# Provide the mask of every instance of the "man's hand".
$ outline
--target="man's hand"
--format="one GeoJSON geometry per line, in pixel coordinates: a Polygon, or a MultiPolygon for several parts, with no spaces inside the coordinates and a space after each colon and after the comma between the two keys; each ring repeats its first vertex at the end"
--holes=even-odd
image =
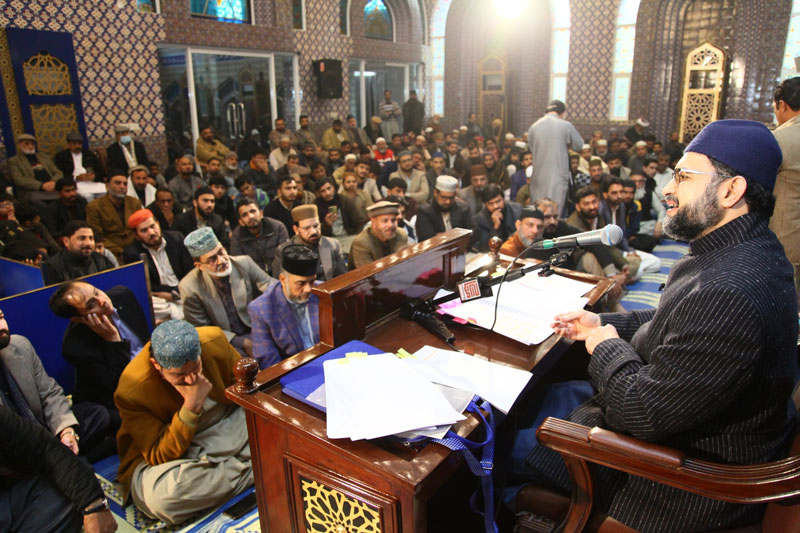
{"type": "Polygon", "coordinates": [[[503,213],[502,209],[498,209],[491,213],[491,217],[494,229],[499,229],[501,225],[503,218],[503,213]]]}
{"type": "Polygon", "coordinates": [[[263,161],[259,160],[258,163],[259,168],[266,174],[269,174],[270,170],[269,169],[269,165],[268,161],[263,161]]]}
{"type": "Polygon", "coordinates": [[[120,342],[121,338],[117,329],[110,319],[108,315],[99,315],[95,313],[90,313],[78,319],[78,321],[84,324],[101,337],[108,342],[120,342]]]}
{"type": "Polygon", "coordinates": [[[326,225],[331,226],[332,226],[334,222],[338,219],[338,212],[333,211],[329,210],[325,217],[325,221],[326,225]]]}
{"type": "Polygon", "coordinates": [[[60,439],[61,443],[68,447],[75,455],[79,455],[79,449],[78,442],[73,429],[71,428],[67,428],[60,433],[60,439]]]}
{"type": "Polygon", "coordinates": [[[152,295],[155,296],[159,297],[169,302],[173,301],[173,294],[170,292],[152,292],[152,295]]]}
{"type": "Polygon", "coordinates": [[[109,533],[117,530],[118,527],[113,515],[109,509],[95,513],[85,515],[83,521],[83,526],[85,533],[109,533]]]}
{"type": "Polygon", "coordinates": [[[84,173],[76,176],[75,177],[75,181],[92,181],[91,178],[90,174],[86,173],[84,173]]]}
{"type": "Polygon", "coordinates": [[[609,293],[610,299],[617,300],[621,297],[623,288],[627,281],[627,277],[625,273],[620,273],[610,277],[615,283],[610,290],[609,293]]]}
{"type": "Polygon", "coordinates": [[[586,340],[590,333],[601,326],[601,321],[599,315],[585,310],[580,310],[571,312],[559,314],[554,317],[554,321],[551,325],[556,334],[574,340],[586,340]]]}
{"type": "Polygon", "coordinates": [[[614,326],[609,324],[605,326],[595,328],[589,332],[588,336],[585,341],[587,352],[591,355],[598,344],[606,339],[619,338],[617,331],[614,326]]]}
{"type": "Polygon", "coordinates": [[[174,385],[175,389],[179,392],[184,399],[183,407],[196,414],[200,414],[205,401],[212,388],[210,381],[201,373],[198,374],[194,383],[185,385],[174,385]]]}
{"type": "Polygon", "coordinates": [[[54,190],[55,186],[55,182],[53,181],[47,181],[49,182],[44,182],[41,187],[41,190],[47,192],[51,192],[54,190]]]}

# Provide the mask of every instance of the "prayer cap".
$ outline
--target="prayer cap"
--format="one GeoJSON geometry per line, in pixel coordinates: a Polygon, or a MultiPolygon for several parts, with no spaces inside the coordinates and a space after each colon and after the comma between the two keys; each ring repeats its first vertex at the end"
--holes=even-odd
{"type": "Polygon", "coordinates": [[[476,176],[481,175],[486,176],[487,174],[486,168],[482,165],[478,164],[480,165],[472,165],[470,169],[470,175],[472,176],[476,176]]]}
{"type": "Polygon", "coordinates": [[[650,125],[650,123],[644,119],[640,117],[641,118],[637,118],[636,123],[637,124],[642,127],[645,128],[649,127],[650,125]]]}
{"type": "Polygon", "coordinates": [[[402,150],[398,155],[398,159],[406,156],[411,157],[412,155],[411,151],[407,150],[402,150]]]}
{"type": "Polygon", "coordinates": [[[190,361],[197,360],[201,352],[201,346],[199,336],[195,327],[183,320],[168,320],[154,329],[151,338],[151,351],[154,358],[160,366],[167,369],[178,368],[190,361]]]}
{"type": "Polygon", "coordinates": [[[773,134],[760,122],[730,119],[716,121],[709,124],[690,142],[684,151],[703,154],[730,166],[747,179],[760,183],[766,190],[771,191],[775,185],[777,173],[782,161],[782,152],[773,134]]]}
{"type": "Polygon", "coordinates": [[[431,159],[440,158],[444,159],[444,155],[442,152],[438,151],[437,151],[432,154],[431,155],[431,159]]]}
{"type": "Polygon", "coordinates": [[[377,137],[375,143],[377,144],[381,142],[386,142],[386,139],[383,137],[377,137]]]}
{"type": "Polygon", "coordinates": [[[595,143],[598,145],[602,146],[606,146],[608,145],[608,141],[605,139],[600,139],[595,143]]]}
{"type": "Polygon", "coordinates": [[[196,259],[207,253],[212,251],[220,243],[213,231],[210,227],[204,227],[193,231],[186,236],[184,240],[184,244],[192,257],[196,259]]]}
{"type": "Polygon", "coordinates": [[[457,192],[458,186],[458,181],[455,177],[444,175],[442,175],[436,178],[436,184],[435,188],[442,192],[457,192]]]}
{"type": "Polygon", "coordinates": [[[544,221],[544,216],[542,211],[531,206],[527,206],[522,209],[520,213],[519,220],[522,220],[526,218],[536,218],[544,221]]]}
{"type": "Polygon", "coordinates": [[[373,116],[371,119],[372,123],[376,124],[380,124],[382,123],[382,119],[378,116],[373,116]]]}
{"type": "Polygon", "coordinates": [[[305,204],[296,207],[291,210],[291,215],[294,222],[299,223],[300,221],[312,218],[318,218],[318,207],[314,204],[305,204]]]}
{"type": "Polygon", "coordinates": [[[399,215],[399,206],[397,203],[386,201],[384,200],[376,203],[371,206],[367,208],[368,214],[371,218],[386,214],[395,215],[399,215]]]}
{"type": "Polygon", "coordinates": [[[348,153],[345,157],[344,159],[345,161],[356,160],[357,158],[357,156],[356,155],[352,153],[348,153]]]}
{"type": "Polygon", "coordinates": [[[143,208],[132,213],[128,220],[128,228],[135,229],[139,225],[154,216],[152,212],[149,209],[143,208]]]}
{"type": "Polygon", "coordinates": [[[319,260],[319,254],[307,246],[295,244],[292,244],[285,247],[282,251],[282,260],[281,265],[282,269],[291,274],[302,276],[315,276],[317,271],[319,260]]]}

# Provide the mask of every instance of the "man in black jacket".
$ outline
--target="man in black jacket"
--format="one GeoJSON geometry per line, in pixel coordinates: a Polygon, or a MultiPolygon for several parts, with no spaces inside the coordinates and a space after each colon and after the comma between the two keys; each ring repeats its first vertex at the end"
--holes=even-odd
{"type": "Polygon", "coordinates": [[[127,223],[134,231],[136,241],[123,251],[123,260],[127,264],[139,261],[141,253],[145,255],[152,294],[171,302],[178,296],[178,282],[194,267],[192,258],[183,243],[183,237],[180,233],[173,231],[163,231],[151,211],[147,209],[141,209],[131,215],[127,223]]]}
{"type": "Polygon", "coordinates": [[[245,198],[238,201],[237,207],[239,218],[239,225],[233,232],[231,242],[231,255],[247,255],[266,272],[272,275],[272,267],[277,247],[288,240],[289,236],[284,225],[279,221],[269,217],[265,217],[254,200],[245,198]]]}
{"type": "Polygon", "coordinates": [[[69,178],[64,178],[56,182],[55,189],[58,194],[58,199],[50,203],[43,211],[43,221],[50,232],[54,235],[60,234],[67,223],[72,220],[86,220],[86,211],[87,201],[78,194],[76,182],[69,178]]]}
{"type": "Polygon", "coordinates": [[[433,202],[419,208],[415,225],[418,241],[420,242],[452,228],[474,229],[474,221],[469,207],[462,201],[457,198],[458,178],[443,175],[436,179],[433,202]]]}
{"type": "Polygon", "coordinates": [[[0,471],[5,482],[0,492],[0,531],[35,531],[68,532],[79,531],[82,525],[85,533],[109,533],[117,530],[117,524],[105,501],[103,492],[91,466],[81,460],[36,422],[18,415],[6,406],[0,406],[0,471]]]}
{"type": "Polygon", "coordinates": [[[54,292],[49,301],[50,310],[58,316],[71,319],[62,342],[62,356],[75,370],[74,402],[90,402],[107,408],[114,433],[118,429],[121,421],[113,399],[121,373],[130,360],[140,351],[150,338],[150,330],[144,311],[132,291],[122,286],[113,287],[106,293],[87,283],[76,281],[62,285],[54,292]]]}
{"type": "Polygon", "coordinates": [[[216,199],[214,194],[210,187],[205,186],[196,190],[194,194],[193,205],[193,209],[176,216],[172,229],[180,232],[184,237],[199,227],[199,222],[202,221],[204,226],[211,227],[218,239],[227,250],[230,246],[230,242],[223,218],[214,212],[216,199]]]}
{"type": "MultiPolygon", "coordinates": [[[[696,460],[746,465],[769,462],[785,456],[794,431],[796,409],[787,408],[797,373],[797,305],[793,283],[793,270],[779,241],[767,226],[775,204],[772,191],[782,159],[781,150],[771,132],[762,123],[740,120],[721,120],[710,123],[691,141],[677,166],[675,176],[663,189],[668,208],[663,231],[673,238],[689,242],[690,252],[674,264],[657,309],[597,315],[584,310],[554,316],[555,334],[584,342],[589,355],[589,387],[583,387],[583,404],[575,392],[576,382],[554,385],[547,396],[565,408],[563,398],[574,396],[578,403],[565,418],[581,425],[606,428],[685,453],[696,460]]],[[[696,531],[737,528],[759,522],[765,507],[717,501],[600,466],[595,470],[598,496],[597,509],[632,529],[648,531],[696,531]]],[[[533,434],[538,425],[535,420],[517,433],[511,455],[514,475],[546,481],[569,491],[569,477],[557,451],[535,445],[533,434]]],[[[527,415],[548,416],[533,404],[524,407],[527,415]]]]}
{"type": "Polygon", "coordinates": [[[79,133],[71,132],[66,136],[67,144],[67,149],[57,152],[54,158],[54,163],[59,169],[63,173],[64,179],[72,179],[75,181],[80,181],[89,179],[89,175],[86,171],[90,169],[94,171],[94,181],[102,182],[105,178],[105,174],[100,163],[98,156],[90,150],[83,148],[83,138],[79,133]]]}
{"type": "Polygon", "coordinates": [[[74,220],[67,223],[62,232],[62,240],[64,248],[41,265],[42,274],[45,285],[53,284],[114,268],[114,266],[104,255],[94,251],[95,247],[94,233],[88,223],[82,220],[74,220]]]}

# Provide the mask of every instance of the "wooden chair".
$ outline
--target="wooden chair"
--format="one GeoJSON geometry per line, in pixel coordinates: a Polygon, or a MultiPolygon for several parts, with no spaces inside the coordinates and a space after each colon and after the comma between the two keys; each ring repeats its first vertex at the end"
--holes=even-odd
{"type": "Polygon", "coordinates": [[[796,436],[787,459],[759,465],[725,465],[692,459],[674,449],[641,441],[629,436],[596,427],[592,428],[554,418],[546,418],[537,431],[539,443],[560,452],[572,480],[572,497],[553,493],[533,484],[522,488],[517,498],[518,521],[516,530],[537,532],[556,531],[572,532],[593,531],[604,533],[630,533],[632,529],[609,517],[591,512],[595,490],[590,463],[596,463],[717,500],[747,504],[768,503],[762,523],[717,533],[771,532],[800,533],[800,432],[796,436]]]}

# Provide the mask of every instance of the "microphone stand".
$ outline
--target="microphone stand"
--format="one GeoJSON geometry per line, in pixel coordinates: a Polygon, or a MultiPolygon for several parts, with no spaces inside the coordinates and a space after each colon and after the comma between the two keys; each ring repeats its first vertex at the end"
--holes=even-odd
{"type": "MultiPolygon", "coordinates": [[[[457,289],[451,294],[437,299],[429,300],[418,298],[409,299],[402,304],[400,311],[401,317],[415,321],[445,341],[449,345],[454,348],[455,335],[449,330],[442,320],[435,315],[436,307],[460,297],[457,289]]],[[[540,270],[539,276],[549,276],[555,272],[551,268],[568,260],[573,250],[567,252],[559,250],[546,261],[537,264],[527,265],[521,268],[513,270],[507,270],[504,275],[492,278],[485,276],[470,279],[477,279],[480,286],[481,297],[488,297],[492,295],[491,287],[506,281],[511,281],[521,278],[529,272],[540,270]]],[[[517,258],[509,266],[513,266],[517,258]]],[[[526,249],[523,254],[529,250],[526,249]]]]}

